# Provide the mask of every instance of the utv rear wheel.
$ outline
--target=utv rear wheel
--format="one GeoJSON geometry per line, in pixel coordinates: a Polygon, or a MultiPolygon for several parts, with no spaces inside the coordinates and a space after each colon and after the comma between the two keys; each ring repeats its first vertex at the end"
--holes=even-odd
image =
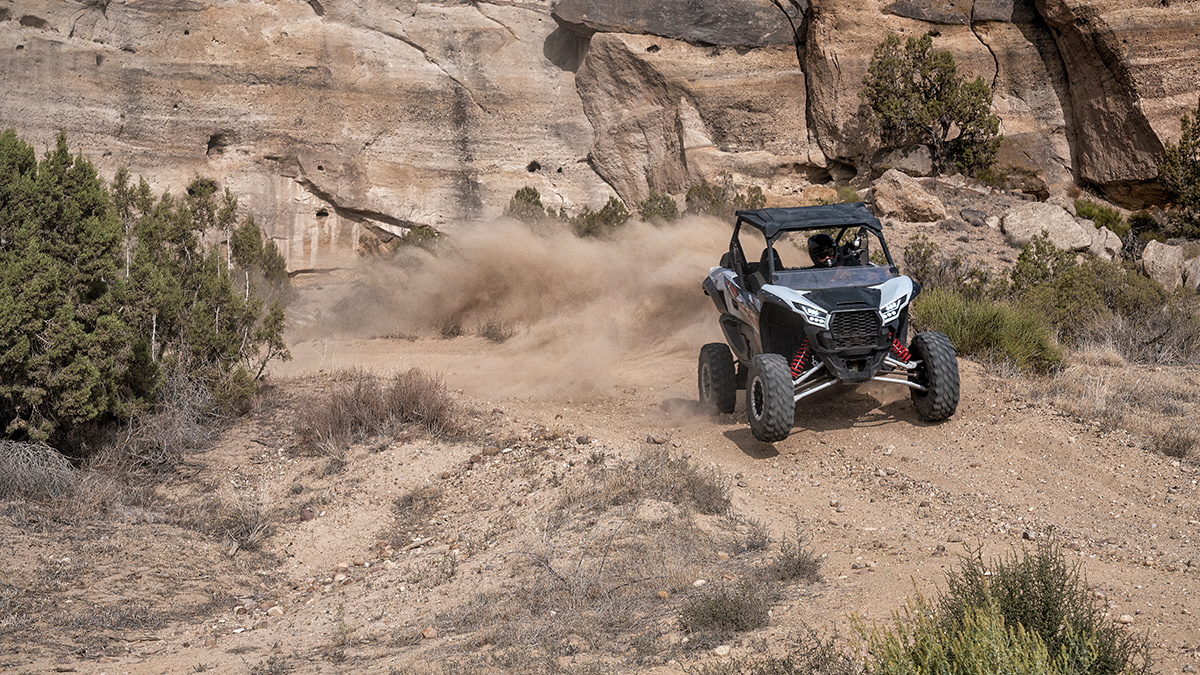
{"type": "Polygon", "coordinates": [[[794,419],[795,403],[790,369],[783,356],[776,354],[762,354],[753,358],[749,368],[746,387],[746,409],[752,433],[759,441],[770,443],[782,440],[790,433],[794,419]]]}
{"type": "Polygon", "coordinates": [[[703,346],[700,352],[698,371],[699,400],[702,408],[723,413],[733,413],[736,402],[736,372],[733,357],[727,345],[720,343],[711,343],[703,346]]]}
{"type": "Polygon", "coordinates": [[[919,415],[927,421],[942,421],[953,415],[959,402],[960,394],[960,380],[955,350],[947,336],[939,332],[926,332],[916,335],[910,347],[911,356],[918,364],[909,377],[910,381],[924,386],[926,391],[912,390],[911,394],[914,405],[919,415]]]}

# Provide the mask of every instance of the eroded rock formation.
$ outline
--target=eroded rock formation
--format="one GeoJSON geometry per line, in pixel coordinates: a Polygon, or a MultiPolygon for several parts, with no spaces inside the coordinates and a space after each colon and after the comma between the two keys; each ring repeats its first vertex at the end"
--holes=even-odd
{"type": "Polygon", "coordinates": [[[781,197],[811,193],[811,185],[849,178],[865,166],[876,148],[857,97],[873,48],[889,31],[911,36],[933,31],[936,47],[952,50],[963,74],[990,82],[1005,136],[998,169],[1009,181],[1043,197],[1078,181],[1099,185],[1131,207],[1153,197],[1154,155],[1180,132],[1178,120],[1200,91],[1200,2],[1193,0],[879,0],[622,3],[594,0],[451,1],[293,0],[203,2],[0,0],[0,121],[44,148],[60,128],[108,174],[124,164],[162,188],[178,190],[199,173],[228,184],[282,245],[293,269],[331,264],[419,224],[451,231],[462,221],[496,217],[517,188],[532,184],[551,206],[598,207],[614,193],[632,204],[654,189],[678,192],[694,181],[726,174],[781,197]]]}

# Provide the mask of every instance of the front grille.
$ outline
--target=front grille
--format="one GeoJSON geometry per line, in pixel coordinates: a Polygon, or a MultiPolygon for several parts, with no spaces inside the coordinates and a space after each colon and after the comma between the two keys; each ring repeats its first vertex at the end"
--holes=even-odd
{"type": "Polygon", "coordinates": [[[865,346],[873,346],[879,341],[880,321],[877,310],[836,312],[832,316],[830,327],[836,349],[840,349],[865,346]]]}

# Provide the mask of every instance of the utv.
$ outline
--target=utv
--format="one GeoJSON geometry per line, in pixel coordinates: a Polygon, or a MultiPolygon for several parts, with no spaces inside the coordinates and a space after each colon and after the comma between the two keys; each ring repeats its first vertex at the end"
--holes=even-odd
{"type": "Polygon", "coordinates": [[[702,284],[705,292],[716,304],[726,342],[703,345],[697,370],[701,406],[727,414],[734,411],[738,388],[746,391],[745,407],[753,435],[762,442],[780,441],[790,434],[797,402],[837,383],[887,382],[910,388],[916,411],[928,421],[950,418],[958,407],[960,383],[955,351],[948,338],[938,331],[918,334],[906,348],[909,306],[921,287],[898,271],[884,241],[881,222],[861,203],[737,211],[730,247],[702,284]],[[762,254],[752,263],[744,251],[751,246],[762,254]]]}

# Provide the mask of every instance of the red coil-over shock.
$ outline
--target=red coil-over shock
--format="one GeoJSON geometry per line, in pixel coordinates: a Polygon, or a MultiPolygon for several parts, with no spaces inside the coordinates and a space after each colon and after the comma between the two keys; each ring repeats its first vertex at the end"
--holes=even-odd
{"type": "Polygon", "coordinates": [[[897,339],[893,339],[892,348],[894,353],[904,362],[908,362],[912,359],[910,353],[897,339]]]}
{"type": "Polygon", "coordinates": [[[811,350],[810,344],[807,336],[799,346],[790,364],[790,368],[793,378],[797,378],[806,370],[811,350]]]}

